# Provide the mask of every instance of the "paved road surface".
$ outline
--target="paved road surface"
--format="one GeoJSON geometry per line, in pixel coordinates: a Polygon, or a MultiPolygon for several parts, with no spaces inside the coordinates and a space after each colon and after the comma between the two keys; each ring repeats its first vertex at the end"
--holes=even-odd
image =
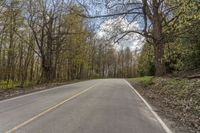
{"type": "Polygon", "coordinates": [[[7,100],[0,101],[0,132],[27,133],[165,133],[165,131],[156,118],[136,93],[132,91],[130,87],[124,79],[103,79],[101,80],[92,80],[59,87],[15,98],[7,100]]]}

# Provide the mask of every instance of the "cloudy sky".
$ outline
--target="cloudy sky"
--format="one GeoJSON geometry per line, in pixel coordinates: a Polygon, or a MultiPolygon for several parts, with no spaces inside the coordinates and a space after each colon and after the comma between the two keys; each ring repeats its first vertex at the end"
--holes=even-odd
{"type": "Polygon", "coordinates": [[[119,16],[120,17],[114,18],[113,18],[106,20],[102,23],[100,25],[98,30],[97,31],[97,37],[100,38],[105,38],[108,40],[112,39],[112,42],[120,46],[126,47],[130,47],[133,50],[141,48],[142,44],[143,46],[144,39],[143,37],[135,33],[130,33],[122,38],[121,37],[125,34],[122,34],[127,32],[125,31],[136,30],[140,28],[138,23],[136,22],[129,23],[126,19],[119,16]]]}
{"type": "MultiPolygon", "coordinates": [[[[127,17],[115,16],[116,17],[104,18],[96,18],[91,20],[91,23],[93,23],[97,33],[97,38],[104,38],[108,39],[112,38],[113,41],[111,42],[119,46],[127,47],[127,46],[131,48],[132,50],[140,48],[143,44],[144,40],[144,38],[135,33],[131,33],[126,36],[118,41],[117,40],[122,37],[123,34],[119,34],[121,33],[130,30],[140,29],[140,25],[138,22],[134,21],[130,23],[127,19],[130,18],[131,20],[131,16],[127,17]]],[[[102,15],[109,14],[113,14],[106,8],[105,3],[107,1],[103,0],[77,0],[81,3],[82,3],[90,16],[102,15]]],[[[121,2],[125,2],[130,1],[130,0],[112,0],[108,3],[113,4],[121,2]]],[[[116,10],[120,12],[122,10],[116,10]]],[[[132,0],[133,1],[139,1],[137,0],[132,0]]]]}

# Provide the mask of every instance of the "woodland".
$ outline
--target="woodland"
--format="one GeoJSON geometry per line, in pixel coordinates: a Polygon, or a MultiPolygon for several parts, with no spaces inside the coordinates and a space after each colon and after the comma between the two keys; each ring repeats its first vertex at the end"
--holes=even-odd
{"type": "Polygon", "coordinates": [[[73,1],[57,0],[0,0],[0,82],[2,85],[9,84],[17,85],[22,87],[31,84],[36,84],[54,82],[64,82],[64,81],[100,78],[127,78],[147,75],[164,76],[167,74],[171,74],[182,71],[188,71],[196,69],[200,69],[200,12],[199,14],[200,5],[198,0],[186,0],[182,1],[174,0],[144,0],[122,1],[124,2],[105,0],[104,7],[107,12],[103,14],[91,14],[84,2],[88,3],[94,10],[99,4],[92,4],[96,1],[90,1],[86,0],[82,3],[77,0],[73,1]],[[128,20],[129,24],[136,21],[141,24],[138,29],[123,30],[116,26],[115,35],[111,33],[113,36],[109,39],[97,37],[97,30],[91,23],[98,19],[106,19],[120,17],[128,20]],[[120,43],[117,48],[114,42],[118,42],[126,36],[136,34],[144,38],[143,46],[138,49],[133,49],[120,43]]]}

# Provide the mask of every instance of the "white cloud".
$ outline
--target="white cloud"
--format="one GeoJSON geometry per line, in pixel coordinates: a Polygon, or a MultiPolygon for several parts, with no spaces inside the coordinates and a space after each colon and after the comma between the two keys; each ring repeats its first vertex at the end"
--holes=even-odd
{"type": "MultiPolygon", "coordinates": [[[[114,42],[120,38],[121,38],[123,34],[120,34],[127,31],[134,30],[138,30],[140,28],[138,23],[136,21],[131,23],[130,23],[125,19],[121,17],[117,17],[117,18],[107,20],[103,22],[100,26],[99,32],[97,33],[97,37],[100,38],[110,39],[110,38],[114,39],[112,41],[114,42]]],[[[125,47],[129,46],[132,50],[136,49],[141,48],[142,44],[143,46],[144,38],[142,36],[136,33],[130,33],[124,37],[118,42],[119,46],[123,46],[122,45],[125,47]]]]}

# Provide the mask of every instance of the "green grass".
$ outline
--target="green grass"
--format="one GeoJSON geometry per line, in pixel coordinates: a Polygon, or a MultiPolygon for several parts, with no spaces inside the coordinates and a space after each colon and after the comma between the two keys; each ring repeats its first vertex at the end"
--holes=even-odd
{"type": "Polygon", "coordinates": [[[0,81],[0,89],[9,89],[14,88],[19,85],[19,82],[16,82],[11,80],[9,81],[0,81]]]}
{"type": "MultiPolygon", "coordinates": [[[[18,81],[13,81],[11,80],[7,81],[1,80],[0,83],[0,89],[12,89],[18,87],[16,86],[20,86],[20,82],[19,81],[17,82],[18,81]]],[[[26,81],[24,81],[23,87],[25,87],[32,86],[33,85],[37,83],[26,81]]]]}
{"type": "Polygon", "coordinates": [[[130,78],[128,79],[131,81],[139,82],[145,85],[145,86],[153,84],[153,80],[152,82],[153,78],[153,76],[144,76],[144,77],[130,78]]]}

